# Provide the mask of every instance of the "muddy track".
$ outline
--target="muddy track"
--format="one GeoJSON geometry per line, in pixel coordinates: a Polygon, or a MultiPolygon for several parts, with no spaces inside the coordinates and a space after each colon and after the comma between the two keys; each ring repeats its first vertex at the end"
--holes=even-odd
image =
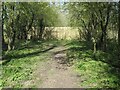
{"type": "Polygon", "coordinates": [[[44,62],[39,66],[38,67],[38,68],[36,72],[36,78],[38,78],[38,80],[42,80],[42,82],[41,83],[37,83],[36,87],[37,86],[39,88],[79,88],[79,81],[80,81],[78,77],[77,78],[77,73],[73,70],[72,66],[69,66],[67,62],[68,62],[67,60],[66,49],[68,49],[63,46],[58,46],[60,47],[56,47],[48,52],[47,53],[51,55],[49,58],[50,59],[46,62],[44,62]]]}

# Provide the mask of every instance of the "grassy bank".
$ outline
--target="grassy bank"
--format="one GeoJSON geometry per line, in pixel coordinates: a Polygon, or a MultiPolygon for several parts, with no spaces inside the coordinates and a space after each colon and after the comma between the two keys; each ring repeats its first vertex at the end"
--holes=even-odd
{"type": "Polygon", "coordinates": [[[70,48],[68,51],[67,56],[68,54],[69,60],[74,61],[74,66],[75,70],[79,73],[79,76],[77,76],[81,78],[80,84],[79,82],[80,87],[87,88],[120,88],[120,77],[119,70],[120,72],[119,68],[114,67],[114,66],[118,60],[117,60],[114,58],[115,56],[113,58],[109,57],[112,55],[109,53],[104,53],[106,52],[98,51],[96,52],[96,56],[93,55],[93,50],[90,50],[87,45],[86,47],[86,42],[73,41],[71,42],[66,46],[69,46],[70,48]]]}
{"type": "MultiPolygon", "coordinates": [[[[34,77],[33,76],[33,72],[36,68],[37,65],[40,65],[40,62],[44,62],[47,61],[47,58],[49,54],[45,53],[46,52],[55,47],[58,43],[58,41],[52,41],[34,42],[27,41],[26,43],[19,43],[19,46],[14,50],[7,52],[3,52],[5,53],[4,58],[4,60],[2,62],[2,82],[1,86],[4,87],[15,87],[13,88],[20,87],[33,87],[28,85],[30,84],[28,83],[31,83],[31,80],[36,78],[34,77]]],[[[33,84],[35,83],[33,82],[32,82],[33,84]]]]}

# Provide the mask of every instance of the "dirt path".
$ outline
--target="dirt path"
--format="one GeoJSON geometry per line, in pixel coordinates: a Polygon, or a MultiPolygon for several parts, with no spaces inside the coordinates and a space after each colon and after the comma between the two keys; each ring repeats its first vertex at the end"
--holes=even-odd
{"type": "Polygon", "coordinates": [[[79,88],[78,84],[79,82],[79,78],[77,77],[77,73],[75,72],[74,71],[67,63],[67,57],[65,51],[67,48],[63,46],[58,46],[60,47],[56,47],[48,52],[46,52],[50,54],[49,60],[47,62],[43,62],[39,67],[38,65],[38,68],[36,72],[37,72],[36,74],[36,78],[37,78],[39,79],[37,80],[42,79],[42,83],[37,83],[37,87],[42,88],[79,88]]]}

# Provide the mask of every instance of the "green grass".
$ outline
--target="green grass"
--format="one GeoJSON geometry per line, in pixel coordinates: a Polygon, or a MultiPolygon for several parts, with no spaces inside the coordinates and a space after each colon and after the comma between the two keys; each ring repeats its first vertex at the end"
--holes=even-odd
{"type": "Polygon", "coordinates": [[[81,83],[80,81],[80,86],[85,87],[104,88],[106,87],[111,88],[115,88],[119,87],[118,82],[119,84],[119,80],[118,78],[116,73],[116,75],[111,72],[110,73],[111,67],[109,67],[109,65],[100,61],[97,61],[91,60],[86,62],[85,61],[81,61],[77,62],[75,68],[76,66],[76,69],[80,74],[83,82],[81,83]]]}
{"type": "Polygon", "coordinates": [[[114,55],[114,57],[110,59],[111,55],[111,54],[100,51],[97,51],[96,55],[94,58],[93,51],[94,50],[91,50],[87,47],[85,42],[83,42],[75,41],[75,40],[71,42],[66,46],[69,46],[70,48],[67,52],[68,57],[74,61],[74,65],[75,71],[77,71],[79,74],[80,80],[81,78],[80,84],[79,82],[80,87],[87,88],[120,88],[120,78],[119,69],[113,66],[116,64],[112,62],[115,62],[113,58],[115,57],[114,55]]]}
{"type": "MultiPolygon", "coordinates": [[[[15,50],[8,52],[4,52],[5,54],[5,60],[3,61],[2,70],[2,81],[0,81],[1,82],[2,82],[1,86],[4,87],[10,87],[19,88],[24,87],[27,81],[35,80],[33,73],[38,65],[40,65],[40,62],[44,62],[48,60],[49,59],[49,55],[48,53],[44,53],[46,52],[58,45],[64,45],[69,48],[67,51],[67,53],[68,59],[74,61],[74,69],[79,73],[80,81],[81,79],[79,86],[85,88],[89,87],[92,88],[120,88],[120,78],[119,69],[113,66],[117,64],[117,59],[114,53],[113,55],[111,50],[110,54],[109,52],[107,52],[97,51],[95,58],[93,55],[93,50],[89,49],[90,48],[86,46],[86,42],[80,42],[75,40],[71,41],[66,41],[62,40],[64,41],[54,41],[32,42],[28,41],[24,43],[22,41],[20,45],[19,43],[15,50]]],[[[29,88],[31,87],[32,88],[36,87],[35,83],[34,82],[29,88]]],[[[36,83],[40,83],[42,81],[40,81],[36,83]]]]}
{"type": "MultiPolygon", "coordinates": [[[[36,42],[31,42],[29,41],[25,43],[20,43],[22,44],[18,46],[15,50],[7,52],[3,52],[5,53],[5,58],[2,63],[2,85],[0,86],[5,87],[9,87],[16,88],[20,87],[18,88],[25,86],[24,84],[28,81],[32,80],[34,78],[35,80],[35,77],[33,77],[33,73],[35,70],[37,65],[40,65],[40,62],[44,62],[48,60],[48,57],[47,57],[49,54],[44,53],[48,51],[51,49],[59,43],[58,41],[52,41],[36,42]]],[[[33,86],[28,86],[31,87],[33,86]]]]}

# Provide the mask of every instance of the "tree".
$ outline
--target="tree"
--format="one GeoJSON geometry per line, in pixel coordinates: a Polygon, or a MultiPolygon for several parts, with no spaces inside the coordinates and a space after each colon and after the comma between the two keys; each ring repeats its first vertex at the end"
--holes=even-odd
{"type": "Polygon", "coordinates": [[[105,10],[106,14],[102,13],[103,11],[103,7],[102,9],[100,9],[101,7],[99,9],[100,18],[100,22],[102,33],[100,41],[100,45],[103,51],[106,51],[106,47],[107,33],[107,28],[109,21],[111,8],[111,4],[106,4],[108,5],[104,4],[101,6],[104,7],[104,9],[107,9],[105,10]]]}
{"type": "Polygon", "coordinates": [[[57,21],[57,15],[58,15],[53,6],[46,2],[31,2],[5,2],[3,5],[3,13],[2,18],[4,22],[3,23],[3,45],[5,41],[8,44],[8,50],[10,50],[14,49],[16,45],[15,45],[17,41],[22,40],[27,41],[29,35],[30,37],[31,35],[31,39],[38,38],[36,39],[42,40],[44,35],[45,27],[50,27],[55,25],[57,21]],[[5,40],[4,39],[5,37],[5,40]]]}
{"type": "Polygon", "coordinates": [[[120,63],[120,2],[119,0],[118,9],[118,57],[120,63]]]}
{"type": "Polygon", "coordinates": [[[112,31],[114,30],[116,26],[115,21],[116,23],[116,13],[113,13],[116,11],[116,7],[115,3],[106,2],[102,3],[94,2],[96,3],[82,3],[76,2],[78,3],[72,3],[68,4],[68,8],[70,15],[70,19],[72,24],[70,25],[75,26],[79,28],[77,29],[82,28],[80,32],[81,34],[82,32],[82,37],[84,37],[84,39],[90,44],[88,45],[93,44],[94,54],[96,51],[96,49],[101,49],[102,51],[106,51],[107,47],[107,40],[109,39],[108,35],[108,31],[110,30],[112,31]],[[114,21],[113,19],[114,17],[114,21]],[[112,24],[112,28],[111,26],[112,24]]]}

